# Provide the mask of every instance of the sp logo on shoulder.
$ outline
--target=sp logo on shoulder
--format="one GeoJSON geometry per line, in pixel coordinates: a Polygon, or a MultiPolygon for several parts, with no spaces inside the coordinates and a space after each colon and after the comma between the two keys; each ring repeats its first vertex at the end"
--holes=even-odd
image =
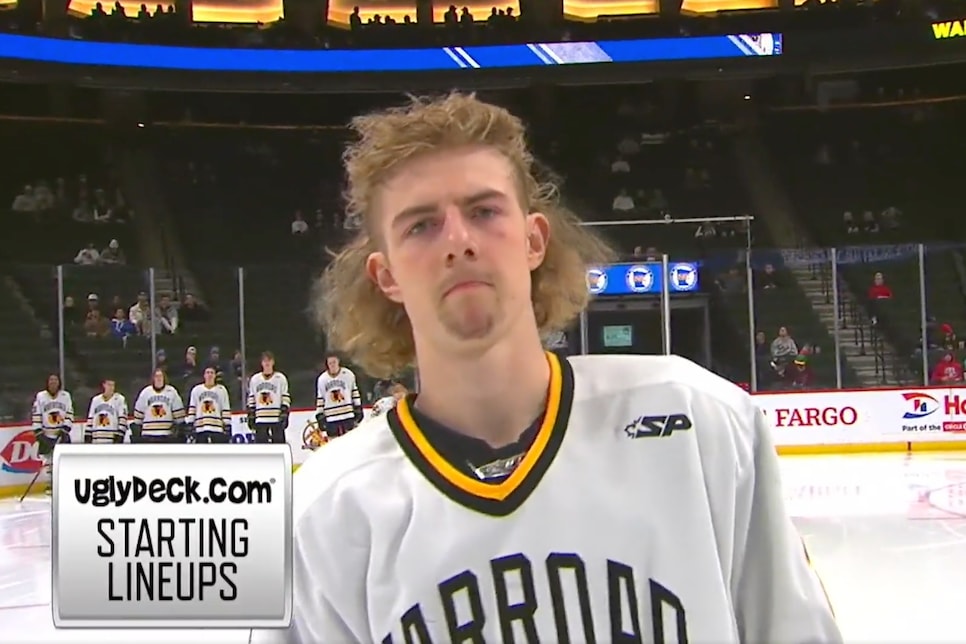
{"type": "Polygon", "coordinates": [[[292,458],[288,445],[67,445],[58,446],[54,453],[52,515],[52,604],[54,625],[59,628],[270,628],[289,626],[292,610],[292,458]]]}

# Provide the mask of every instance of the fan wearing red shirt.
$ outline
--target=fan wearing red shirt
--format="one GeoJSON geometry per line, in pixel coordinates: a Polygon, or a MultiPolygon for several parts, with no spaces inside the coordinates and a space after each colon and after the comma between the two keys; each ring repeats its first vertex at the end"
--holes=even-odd
{"type": "Polygon", "coordinates": [[[946,384],[959,383],[963,381],[964,373],[962,365],[955,360],[952,353],[946,353],[943,357],[940,363],[936,365],[931,377],[931,381],[935,384],[943,385],[946,384]]]}
{"type": "Polygon", "coordinates": [[[890,287],[884,283],[884,276],[880,271],[874,274],[873,283],[869,288],[867,294],[869,300],[891,299],[893,297],[893,293],[890,287]]]}

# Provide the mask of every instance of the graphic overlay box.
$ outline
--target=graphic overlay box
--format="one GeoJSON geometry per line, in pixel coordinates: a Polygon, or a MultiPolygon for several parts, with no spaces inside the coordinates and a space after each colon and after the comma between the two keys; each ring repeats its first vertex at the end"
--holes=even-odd
{"type": "Polygon", "coordinates": [[[72,444],[58,446],[53,461],[52,536],[52,605],[54,626],[61,628],[268,628],[289,626],[292,608],[292,457],[288,445],[94,445],[72,444]]]}

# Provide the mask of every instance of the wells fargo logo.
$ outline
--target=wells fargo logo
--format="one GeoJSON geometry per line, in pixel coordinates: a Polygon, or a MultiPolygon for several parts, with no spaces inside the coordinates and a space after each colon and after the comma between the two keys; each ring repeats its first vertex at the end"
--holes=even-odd
{"type": "Polygon", "coordinates": [[[944,39],[957,38],[966,36],[966,21],[961,20],[937,22],[931,24],[933,33],[935,39],[944,39]]]}

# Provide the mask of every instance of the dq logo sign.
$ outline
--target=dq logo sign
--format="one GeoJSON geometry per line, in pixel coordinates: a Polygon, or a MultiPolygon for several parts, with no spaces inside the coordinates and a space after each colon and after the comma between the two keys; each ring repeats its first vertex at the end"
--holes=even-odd
{"type": "Polygon", "coordinates": [[[39,446],[36,441],[32,430],[25,430],[13,437],[0,453],[0,469],[5,472],[20,474],[34,474],[44,467],[38,453],[39,446]]]}

